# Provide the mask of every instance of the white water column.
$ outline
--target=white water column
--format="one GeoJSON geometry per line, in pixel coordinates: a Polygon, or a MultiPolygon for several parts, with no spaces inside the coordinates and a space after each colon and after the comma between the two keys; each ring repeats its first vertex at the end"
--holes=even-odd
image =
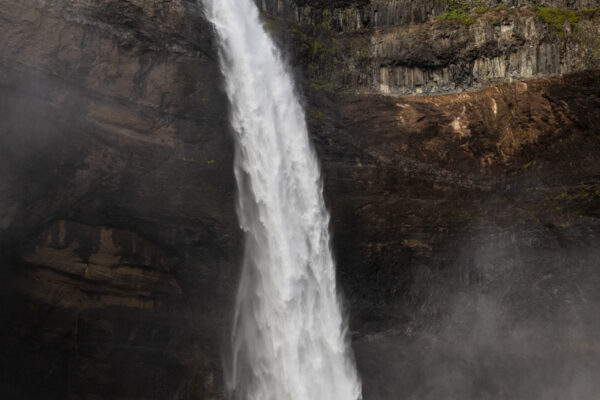
{"type": "Polygon", "coordinates": [[[205,14],[214,26],[220,51],[221,66],[231,107],[231,123],[236,135],[235,174],[239,188],[238,209],[240,224],[245,234],[244,264],[237,299],[232,336],[232,357],[228,387],[233,398],[243,400],[355,400],[361,398],[361,387],[345,335],[345,326],[336,292],[335,267],[331,254],[328,228],[329,216],[324,203],[318,162],[309,141],[304,112],[296,95],[292,78],[282,60],[280,52],[263,27],[257,7],[252,0],[203,0],[205,14]]]}

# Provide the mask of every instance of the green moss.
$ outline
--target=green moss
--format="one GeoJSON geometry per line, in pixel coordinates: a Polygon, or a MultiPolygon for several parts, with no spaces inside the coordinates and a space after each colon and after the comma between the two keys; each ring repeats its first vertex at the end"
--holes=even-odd
{"type": "Polygon", "coordinates": [[[559,208],[564,207],[568,203],[572,203],[595,204],[600,198],[600,189],[584,185],[576,189],[565,191],[547,199],[544,204],[547,206],[559,208]]]}
{"type": "Polygon", "coordinates": [[[509,8],[505,5],[501,5],[494,7],[490,8],[490,7],[483,5],[481,5],[476,7],[475,6],[474,10],[476,14],[484,14],[489,11],[496,12],[507,10],[509,8]]]}
{"type": "Polygon", "coordinates": [[[323,9],[321,15],[321,20],[318,26],[320,29],[325,30],[329,28],[329,22],[331,15],[331,13],[329,9],[323,9]]]}
{"type": "Polygon", "coordinates": [[[585,17],[592,17],[599,13],[600,9],[600,8],[585,8],[578,11],[578,14],[585,17]]]}
{"type": "Polygon", "coordinates": [[[477,15],[483,14],[488,11],[488,7],[480,1],[476,0],[471,0],[467,1],[463,0],[446,0],[446,12],[438,17],[440,20],[465,25],[470,25],[474,23],[477,15]],[[473,10],[475,14],[472,14],[473,10]]]}
{"type": "Polygon", "coordinates": [[[315,78],[310,80],[311,86],[315,89],[322,90],[330,92],[334,92],[336,88],[336,83],[332,81],[327,80],[325,79],[315,78]]]}
{"type": "Polygon", "coordinates": [[[311,118],[322,121],[326,121],[329,119],[322,111],[318,110],[311,109],[307,109],[307,113],[311,118]]]}
{"type": "Polygon", "coordinates": [[[489,8],[485,1],[477,0],[446,0],[446,11],[451,11],[453,10],[462,11],[466,13],[469,13],[473,11],[480,13],[486,12],[489,8]]]}
{"type": "Polygon", "coordinates": [[[315,37],[309,35],[304,32],[299,27],[295,27],[290,29],[290,33],[300,42],[303,48],[311,53],[313,57],[314,57],[327,50],[327,48],[315,37]]]}
{"type": "Polygon", "coordinates": [[[267,18],[264,22],[264,27],[268,32],[273,33],[276,31],[274,25],[273,21],[268,19],[267,18]]]}
{"type": "Polygon", "coordinates": [[[466,12],[454,9],[455,10],[448,11],[443,14],[439,17],[440,20],[457,23],[464,25],[470,25],[475,22],[475,18],[466,12]]]}
{"type": "MultiPolygon", "coordinates": [[[[551,26],[563,36],[566,35],[565,26],[567,24],[574,25],[579,23],[581,18],[588,19],[596,17],[600,12],[600,8],[589,8],[578,10],[578,11],[559,8],[537,7],[537,15],[541,17],[543,21],[551,26]]],[[[578,36],[576,32],[574,36],[578,36]]],[[[573,30],[576,31],[577,27],[573,30]]]]}
{"type": "Polygon", "coordinates": [[[578,19],[578,23],[573,26],[568,35],[563,31],[559,31],[559,34],[564,37],[577,41],[580,46],[586,50],[584,61],[587,69],[597,69],[600,65],[600,38],[597,34],[595,29],[591,28],[590,23],[595,25],[598,23],[597,19],[600,14],[600,10],[596,9],[585,9],[577,11],[578,19]]]}
{"type": "Polygon", "coordinates": [[[313,40],[312,45],[312,52],[313,56],[325,51],[325,48],[322,43],[321,43],[317,40],[313,40]]]}
{"type": "Polygon", "coordinates": [[[462,11],[466,13],[470,11],[472,7],[476,7],[480,5],[478,2],[475,6],[475,2],[460,0],[447,0],[446,5],[447,12],[448,11],[462,11]]]}
{"type": "Polygon", "coordinates": [[[544,21],[555,29],[560,33],[565,33],[564,26],[567,23],[572,24],[576,24],[579,20],[579,16],[577,12],[570,10],[558,8],[538,7],[537,10],[537,15],[541,17],[544,21]]]}

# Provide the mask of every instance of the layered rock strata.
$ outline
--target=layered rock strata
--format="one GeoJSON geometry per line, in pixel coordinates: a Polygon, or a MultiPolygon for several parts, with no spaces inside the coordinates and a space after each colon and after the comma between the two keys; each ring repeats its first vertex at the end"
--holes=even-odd
{"type": "Polygon", "coordinates": [[[316,25],[325,23],[327,27],[339,31],[347,32],[357,30],[421,23],[430,21],[442,15],[449,9],[455,8],[485,11],[489,9],[503,9],[511,7],[536,6],[578,10],[593,9],[600,6],[599,0],[543,0],[539,1],[523,0],[478,0],[474,1],[434,0],[415,1],[407,0],[339,0],[335,1],[309,0],[256,0],[262,9],[270,15],[289,19],[295,22],[316,25]]]}
{"type": "Polygon", "coordinates": [[[0,236],[2,288],[2,370],[0,388],[1,398],[114,398],[209,398],[220,390],[220,347],[226,335],[238,261],[239,238],[233,200],[232,152],[225,99],[210,30],[194,3],[129,1],[6,1],[0,5],[0,169],[0,236]]]}
{"type": "Polygon", "coordinates": [[[383,28],[366,27],[355,31],[342,29],[338,32],[333,26],[332,17],[328,11],[316,21],[307,22],[295,19],[274,19],[270,26],[283,37],[295,39],[290,45],[299,53],[304,64],[303,73],[317,84],[364,92],[400,95],[448,93],[481,88],[497,83],[551,76],[600,68],[600,12],[594,9],[576,11],[563,9],[547,11],[529,6],[510,8],[482,8],[478,11],[462,11],[458,14],[447,14],[416,24],[410,24],[400,21],[383,28]]]}
{"type": "MultiPolygon", "coordinates": [[[[600,186],[599,154],[600,78],[595,69],[597,14],[582,9],[598,5],[581,2],[541,4],[579,9],[577,22],[548,23],[535,8],[486,10],[469,25],[438,19],[449,7],[440,3],[386,2],[391,11],[369,12],[384,3],[339,2],[339,10],[356,7],[368,16],[351,27],[316,2],[296,4],[312,9],[304,19],[282,12],[267,19],[267,27],[277,34],[296,68],[300,91],[304,94],[311,135],[323,167],[326,199],[332,215],[333,243],[366,398],[492,398],[532,398],[543,389],[560,398],[598,392],[583,364],[597,368],[597,305],[600,186]],[[444,379],[447,365],[453,365],[455,388],[444,379]],[[435,96],[392,96],[421,93],[458,93],[435,96]]],[[[207,399],[223,397],[221,358],[227,338],[242,245],[234,208],[233,153],[224,94],[211,30],[194,1],[0,1],[0,251],[2,346],[0,390],[1,398],[88,399],[207,399]]],[[[271,12],[276,3],[263,3],[271,12]]]]}

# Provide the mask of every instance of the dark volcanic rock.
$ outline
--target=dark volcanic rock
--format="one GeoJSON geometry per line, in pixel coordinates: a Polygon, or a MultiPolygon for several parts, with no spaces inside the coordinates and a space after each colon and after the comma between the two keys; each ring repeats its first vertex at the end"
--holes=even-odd
{"type": "Polygon", "coordinates": [[[460,12],[463,19],[442,16],[420,24],[393,24],[384,28],[365,27],[356,31],[336,30],[329,25],[333,14],[325,12],[315,21],[298,21],[293,18],[284,19],[271,17],[269,25],[270,29],[284,39],[293,50],[302,66],[302,74],[315,85],[341,88],[355,92],[400,95],[450,93],[483,88],[492,84],[552,76],[600,68],[600,10],[596,9],[574,11],[561,9],[545,12],[530,6],[515,8],[479,8],[460,12]]]}
{"type": "MultiPolygon", "coordinates": [[[[414,290],[431,290],[415,285],[420,268],[445,270],[462,256],[457,246],[472,235],[479,236],[471,230],[505,231],[538,229],[546,235],[560,235],[565,242],[558,247],[577,244],[587,228],[596,241],[598,211],[600,204],[597,155],[600,150],[600,137],[595,122],[600,115],[600,102],[596,94],[600,89],[597,72],[561,78],[503,85],[470,94],[404,98],[356,95],[342,96],[341,103],[343,131],[329,130],[326,148],[338,142],[356,152],[341,168],[336,162],[339,156],[323,153],[327,190],[332,208],[340,276],[351,294],[348,300],[388,306],[398,301],[405,306],[412,296],[421,300],[425,294],[415,294],[414,290]],[[345,180],[337,178],[341,169],[346,171],[345,180]]],[[[355,326],[365,328],[360,322],[355,326]]]]}
{"type": "MultiPolygon", "coordinates": [[[[267,26],[289,47],[305,101],[310,131],[321,160],[328,207],[332,215],[333,244],[367,399],[537,398],[541,387],[548,387],[547,397],[592,399],[597,392],[589,371],[598,370],[598,247],[600,243],[600,75],[585,70],[596,49],[583,39],[564,37],[542,22],[533,9],[490,11],[469,27],[429,20],[446,5],[421,2],[337,2],[327,15],[323,2],[303,1],[296,4],[311,9],[293,21],[271,18],[267,26]],[[410,82],[398,78],[387,83],[396,93],[415,93],[415,69],[463,67],[458,74],[427,81],[433,91],[472,89],[479,85],[485,90],[416,98],[377,95],[383,83],[380,66],[396,71],[391,76],[413,77],[410,82]],[[540,66],[527,76],[511,75],[501,65],[540,66]],[[355,28],[340,16],[362,12],[355,28]],[[525,77],[527,82],[488,84],[525,77]],[[395,74],[399,68],[411,68],[411,74],[395,74]],[[499,17],[498,25],[482,23],[499,17]],[[541,76],[583,71],[540,79],[541,76]]],[[[4,399],[222,399],[221,347],[226,342],[242,242],[235,214],[232,140],[210,26],[202,18],[195,1],[0,1],[0,321],[1,321],[0,395],[4,399]]],[[[282,15],[291,2],[263,2],[267,10],[282,15]]],[[[593,25],[598,16],[592,11],[578,26],[593,25]]],[[[569,2],[571,8],[589,7],[589,2],[569,2]]]]}
{"type": "Polygon", "coordinates": [[[324,100],[321,118],[312,118],[313,130],[318,133],[332,220],[339,278],[349,307],[358,363],[363,380],[365,398],[390,399],[401,397],[421,399],[535,398],[541,391],[560,398],[593,399],[599,388],[593,374],[600,366],[597,286],[600,282],[597,259],[600,246],[600,171],[599,167],[600,133],[595,123],[600,116],[600,81],[597,73],[585,73],[573,76],[502,85],[479,92],[431,97],[402,97],[342,95],[335,111],[328,112],[324,100]],[[344,161],[337,146],[350,150],[344,161]]]}
{"type": "Polygon", "coordinates": [[[350,31],[422,23],[430,21],[442,15],[448,9],[471,10],[485,10],[491,8],[500,8],[505,9],[511,7],[536,6],[577,10],[590,10],[600,6],[600,2],[596,0],[428,0],[413,1],[409,0],[260,0],[256,3],[266,12],[272,15],[316,26],[325,23],[328,27],[340,31],[350,31]]]}
{"type": "Polygon", "coordinates": [[[230,304],[235,288],[239,241],[233,202],[232,146],[228,130],[226,100],[219,87],[220,77],[209,30],[192,3],[172,2],[150,6],[134,2],[4,2],[0,12],[0,31],[2,35],[0,74],[0,222],[2,290],[3,351],[0,390],[2,398],[207,398],[219,391],[219,347],[226,335],[230,304]]]}

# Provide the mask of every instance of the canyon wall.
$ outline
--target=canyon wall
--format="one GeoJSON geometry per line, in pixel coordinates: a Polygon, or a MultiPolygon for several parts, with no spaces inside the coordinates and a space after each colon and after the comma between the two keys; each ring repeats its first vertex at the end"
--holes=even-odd
{"type": "MultiPolygon", "coordinates": [[[[418,398],[533,398],[541,386],[560,398],[590,398],[598,389],[588,372],[598,367],[597,249],[600,242],[600,130],[600,90],[597,1],[483,2],[458,10],[473,21],[444,18],[454,5],[438,1],[337,1],[334,8],[319,1],[266,1],[261,1],[267,26],[284,47],[304,99],[313,142],[321,160],[340,284],[367,399],[418,398]],[[535,5],[560,7],[558,21],[548,20],[535,5]],[[564,372],[559,380],[540,364],[564,372]],[[556,329],[557,321],[576,330],[556,329]]],[[[227,109],[212,31],[194,1],[153,2],[140,0],[82,1],[0,0],[0,218],[0,251],[2,346],[0,393],[2,398],[87,399],[222,399],[221,357],[227,340],[242,246],[234,207],[233,151],[227,109]]]]}
{"type": "MultiPolygon", "coordinates": [[[[552,9],[528,6],[516,7],[496,6],[483,2],[477,2],[478,6],[449,6],[447,2],[440,2],[440,11],[420,20],[401,18],[402,13],[411,10],[410,6],[396,8],[394,0],[383,3],[393,8],[382,14],[395,21],[384,25],[366,24],[350,29],[338,24],[340,9],[310,9],[311,18],[305,19],[282,12],[272,19],[269,26],[276,33],[293,42],[287,46],[302,54],[305,74],[315,82],[362,92],[399,95],[448,93],[482,88],[494,84],[583,71],[600,68],[600,13],[597,8],[585,9],[552,9]]],[[[264,10],[279,9],[279,5],[264,6],[264,10]]],[[[562,6],[579,7],[583,4],[562,4],[562,6]]],[[[412,7],[424,5],[420,2],[411,2],[412,7]]],[[[375,3],[360,9],[365,12],[366,7],[376,7],[375,3]]]]}
{"type": "Polygon", "coordinates": [[[0,222],[2,291],[2,378],[0,396],[5,399],[164,398],[210,398],[219,389],[220,350],[239,261],[239,237],[233,199],[232,153],[226,99],[220,88],[221,77],[209,27],[193,3],[171,2],[3,1],[0,8],[0,91],[0,165],[0,222]]]}
{"type": "Polygon", "coordinates": [[[467,0],[463,1],[449,0],[425,0],[421,1],[401,0],[337,0],[333,1],[313,0],[257,0],[257,4],[270,15],[312,25],[325,23],[328,28],[346,32],[356,30],[422,23],[430,21],[443,14],[450,8],[479,9],[482,13],[491,9],[504,9],[511,7],[533,6],[580,10],[597,8],[600,4],[597,0],[491,0],[467,0]]]}

